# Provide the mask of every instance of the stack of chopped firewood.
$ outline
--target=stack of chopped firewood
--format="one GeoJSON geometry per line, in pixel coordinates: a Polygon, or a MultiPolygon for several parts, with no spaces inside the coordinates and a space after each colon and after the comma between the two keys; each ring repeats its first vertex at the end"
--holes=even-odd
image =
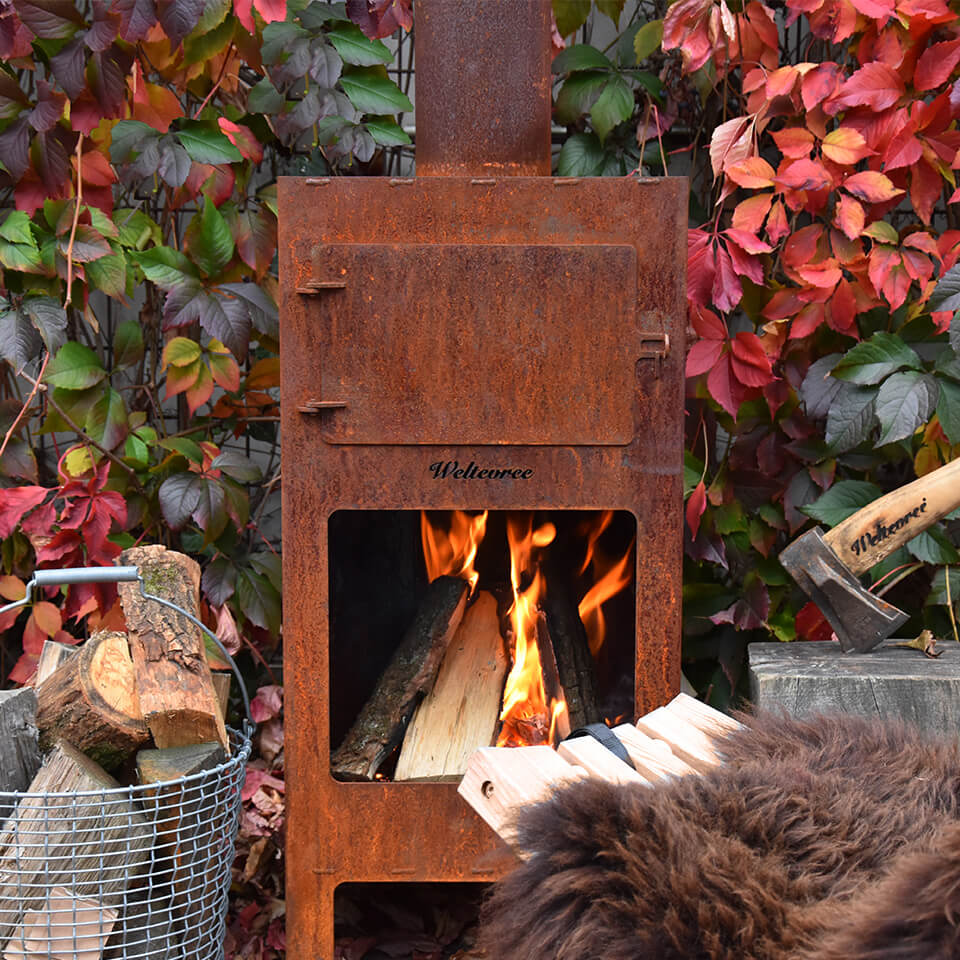
{"type": "MultiPolygon", "coordinates": [[[[206,658],[203,635],[187,618],[142,596],[138,582],[119,586],[127,633],[103,631],[76,648],[50,642],[43,649],[33,687],[0,693],[0,957],[99,960],[112,934],[116,942],[148,888],[154,906],[163,897],[170,916],[176,916],[178,891],[202,892],[206,843],[199,835],[198,797],[168,783],[221,764],[230,752],[223,714],[230,684],[215,682],[206,658]],[[157,789],[114,794],[105,803],[103,789],[158,784],[157,789]]],[[[128,549],[118,562],[139,567],[147,592],[163,597],[198,617],[200,569],[192,559],[158,545],[128,549]]],[[[161,943],[143,956],[165,956],[161,943]]]]}

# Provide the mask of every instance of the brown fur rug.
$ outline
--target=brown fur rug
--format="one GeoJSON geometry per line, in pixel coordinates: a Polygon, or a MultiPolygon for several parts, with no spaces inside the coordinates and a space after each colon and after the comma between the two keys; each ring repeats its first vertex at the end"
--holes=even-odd
{"type": "Polygon", "coordinates": [[[939,960],[960,957],[960,753],[955,739],[929,740],[901,725],[841,716],[797,721],[765,714],[743,718],[749,727],[729,737],[723,748],[728,762],[709,775],[683,778],[655,788],[621,787],[592,779],[556,791],[551,800],[523,810],[517,822],[519,845],[526,859],[494,888],[484,911],[483,938],[491,960],[939,960]]]}

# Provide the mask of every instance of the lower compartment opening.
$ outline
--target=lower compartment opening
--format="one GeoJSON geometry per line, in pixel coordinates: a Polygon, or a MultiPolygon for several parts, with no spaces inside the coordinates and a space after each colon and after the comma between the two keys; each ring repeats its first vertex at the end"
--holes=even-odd
{"type": "Polygon", "coordinates": [[[337,887],[334,900],[336,960],[453,960],[481,960],[485,955],[479,952],[477,946],[480,907],[488,885],[481,883],[345,883],[337,887]]]}

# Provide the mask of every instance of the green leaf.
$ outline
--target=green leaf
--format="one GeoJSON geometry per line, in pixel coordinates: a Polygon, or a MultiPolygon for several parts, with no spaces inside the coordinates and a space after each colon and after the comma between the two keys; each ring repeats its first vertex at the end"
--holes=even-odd
{"type": "Polygon", "coordinates": [[[564,144],[558,156],[557,173],[561,176],[583,177],[597,175],[604,161],[604,152],[596,135],[592,133],[578,133],[570,136],[564,144]]]}
{"type": "Polygon", "coordinates": [[[571,74],[564,83],[558,94],[555,107],[556,118],[559,123],[566,124],[574,123],[590,110],[601,94],[609,78],[609,73],[598,71],[583,71],[571,74]]]}
{"type": "Polygon", "coordinates": [[[869,438],[876,420],[874,406],[877,391],[874,387],[845,383],[835,396],[827,414],[826,441],[834,452],[846,452],[869,438]]]}
{"type": "Polygon", "coordinates": [[[634,109],[634,93],[623,77],[618,74],[611,77],[590,111],[591,122],[601,141],[605,140],[609,133],[618,125],[631,117],[634,109]]]}
{"type": "Polygon", "coordinates": [[[343,23],[328,32],[327,37],[345,63],[360,66],[369,66],[388,63],[393,59],[393,54],[382,41],[368,39],[359,27],[351,23],[343,23]]]}
{"type": "Polygon", "coordinates": [[[142,469],[148,465],[149,461],[149,447],[140,437],[135,434],[131,433],[126,438],[124,449],[124,459],[131,462],[135,467],[142,469]]]}
{"type": "Polygon", "coordinates": [[[88,287],[99,290],[107,296],[121,300],[126,294],[126,258],[119,254],[111,254],[86,263],[85,270],[88,287]]]}
{"type": "Polygon", "coordinates": [[[204,202],[202,212],[199,219],[199,231],[196,237],[200,243],[192,244],[190,251],[194,261],[207,276],[216,276],[227,266],[233,257],[234,247],[234,240],[226,220],[208,197],[204,202]]]}
{"type": "Polygon", "coordinates": [[[186,367],[197,361],[202,356],[202,348],[196,341],[185,337],[175,337],[168,342],[163,351],[163,364],[178,367],[186,367]]]}
{"type": "Polygon", "coordinates": [[[118,232],[118,240],[123,247],[135,250],[143,250],[151,240],[157,246],[162,245],[162,233],[160,228],[150,217],[139,210],[133,209],[116,209],[113,215],[113,220],[118,232]]]}
{"type": "Polygon", "coordinates": [[[612,67],[612,63],[607,56],[594,47],[588,44],[575,44],[561,51],[552,62],[551,69],[554,74],[564,74],[576,71],[592,69],[608,69],[612,67]]]}
{"type": "Polygon", "coordinates": [[[268,114],[279,113],[284,109],[285,99],[277,90],[269,79],[265,77],[250,90],[248,95],[247,108],[250,113],[263,113],[268,114]]]}
{"type": "Polygon", "coordinates": [[[949,331],[949,339],[950,345],[955,355],[960,355],[960,310],[958,310],[951,320],[949,331]]]}
{"type": "Polygon", "coordinates": [[[202,577],[202,586],[205,597],[215,606],[222,606],[235,592],[237,569],[232,559],[224,556],[218,556],[205,567],[202,577]]]}
{"type": "Polygon", "coordinates": [[[11,271],[30,273],[44,273],[42,256],[36,245],[18,244],[0,241],[0,265],[11,271]]]}
{"type": "Polygon", "coordinates": [[[0,311],[0,356],[19,372],[40,353],[42,342],[34,326],[22,311],[9,307],[0,311]]]}
{"type": "Polygon", "coordinates": [[[298,18],[302,24],[310,30],[315,31],[319,29],[327,23],[335,20],[344,21],[348,20],[344,2],[331,3],[326,0],[313,0],[299,13],[298,18]]]}
{"type": "Polygon", "coordinates": [[[202,448],[194,441],[186,437],[174,437],[164,439],[159,442],[159,446],[183,457],[193,463],[202,464],[204,459],[204,454],[202,448]]]}
{"type": "Polygon", "coordinates": [[[29,245],[36,249],[37,244],[30,225],[30,217],[23,211],[18,210],[10,213],[0,227],[0,237],[13,243],[29,245]]]}
{"type": "Polygon", "coordinates": [[[957,264],[940,277],[927,303],[927,309],[931,311],[955,311],[960,309],[960,264],[957,264]]]}
{"type": "Polygon", "coordinates": [[[122,394],[108,386],[102,397],[96,402],[87,415],[84,427],[86,433],[94,440],[108,450],[112,450],[127,438],[127,413],[122,394]]]}
{"type": "Polygon", "coordinates": [[[120,323],[117,328],[113,339],[114,361],[116,368],[123,368],[132,366],[140,362],[144,355],[144,342],[141,326],[137,321],[129,320],[120,323]]]}
{"type": "Polygon", "coordinates": [[[413,105],[409,99],[392,80],[388,78],[377,68],[354,68],[340,78],[341,86],[356,109],[364,113],[379,115],[413,110],[413,105]]]}
{"type": "Polygon", "coordinates": [[[249,557],[249,562],[252,568],[267,578],[277,591],[281,591],[282,585],[282,569],[281,558],[275,553],[262,551],[253,553],[249,557]]]}
{"type": "Polygon", "coordinates": [[[110,132],[111,139],[110,146],[110,159],[115,164],[120,163],[128,159],[132,153],[138,153],[142,151],[145,143],[150,140],[159,139],[160,133],[143,122],[132,120],[121,120],[113,126],[110,132]]]}
{"type": "Polygon", "coordinates": [[[943,350],[938,351],[934,365],[934,369],[935,373],[949,378],[960,383],[960,360],[952,349],[948,351],[943,350]]]}
{"type": "Polygon", "coordinates": [[[662,42],[663,32],[663,20],[652,20],[643,25],[634,36],[634,51],[637,63],[639,63],[658,50],[662,42]]]}
{"type": "Polygon", "coordinates": [[[236,598],[241,611],[253,624],[274,633],[279,632],[281,616],[280,595],[265,576],[246,570],[240,570],[237,577],[236,598]]]}
{"type": "Polygon", "coordinates": [[[882,429],[879,444],[892,443],[909,437],[921,426],[927,422],[935,409],[939,395],[937,384],[932,376],[914,370],[891,375],[880,387],[876,402],[876,414],[882,429]]]}
{"type": "Polygon", "coordinates": [[[960,559],[957,549],[940,527],[934,526],[919,534],[907,543],[907,549],[912,556],[923,563],[938,565],[957,563],[960,559]]]}
{"type": "Polygon", "coordinates": [[[848,351],[843,358],[831,371],[832,375],[839,379],[858,384],[876,384],[894,372],[904,367],[915,370],[921,369],[920,357],[899,337],[882,331],[873,335],[869,340],[861,342],[848,351]]]}
{"type": "Polygon", "coordinates": [[[882,220],[878,220],[865,227],[863,234],[881,243],[897,245],[899,242],[899,237],[896,229],[888,222],[882,220]]]}
{"type": "Polygon", "coordinates": [[[960,569],[940,567],[935,571],[929,594],[925,601],[925,606],[948,605],[948,596],[946,574],[949,569],[949,600],[955,607],[960,597],[960,569]]]}
{"type": "Polygon", "coordinates": [[[693,491],[700,481],[703,475],[704,469],[704,464],[689,451],[684,451],[684,499],[693,491]]]}
{"type": "Polygon", "coordinates": [[[68,341],[59,350],[48,365],[44,380],[52,386],[70,390],[82,390],[95,385],[107,376],[95,352],[90,348],[75,341],[68,341]]]}
{"type": "Polygon", "coordinates": [[[367,119],[364,124],[377,143],[383,146],[390,146],[410,144],[411,140],[409,136],[392,118],[386,117],[367,119]]]}
{"type": "Polygon", "coordinates": [[[583,25],[586,21],[591,9],[591,0],[552,0],[553,9],[558,31],[561,37],[566,38],[583,25]]]}
{"type": "Polygon", "coordinates": [[[176,135],[192,160],[199,163],[215,164],[240,162],[243,158],[236,146],[218,129],[214,129],[199,121],[183,120],[179,131],[176,135]]]}
{"type": "Polygon", "coordinates": [[[198,279],[198,274],[193,264],[184,254],[169,247],[157,246],[137,254],[133,258],[139,265],[148,279],[162,289],[169,290],[178,284],[191,279],[198,279]]]}
{"type": "Polygon", "coordinates": [[[875,484],[866,481],[848,480],[840,480],[821,495],[814,503],[800,508],[802,512],[829,527],[835,526],[864,506],[872,502],[883,493],[875,484]]]}
{"type": "Polygon", "coordinates": [[[203,482],[202,478],[194,473],[176,473],[164,480],[158,491],[158,499],[164,519],[172,529],[177,530],[183,527],[196,509],[200,498],[200,488],[203,482]]]}
{"type": "Polygon", "coordinates": [[[59,301],[47,296],[31,296],[25,298],[22,303],[22,311],[28,317],[40,336],[48,352],[52,354],[61,348],[66,339],[67,316],[64,308],[59,301]]]}
{"type": "Polygon", "coordinates": [[[960,443],[960,385],[948,380],[938,379],[939,389],[939,401],[937,407],[937,415],[941,425],[949,441],[953,445],[960,443]]]}
{"type": "Polygon", "coordinates": [[[619,21],[625,5],[625,0],[595,0],[597,8],[600,12],[608,16],[613,23],[615,27],[619,28],[619,21]]]}
{"type": "Polygon", "coordinates": [[[238,482],[246,484],[259,483],[263,477],[260,467],[250,459],[236,451],[227,450],[220,453],[211,463],[211,469],[219,469],[238,482]]]}

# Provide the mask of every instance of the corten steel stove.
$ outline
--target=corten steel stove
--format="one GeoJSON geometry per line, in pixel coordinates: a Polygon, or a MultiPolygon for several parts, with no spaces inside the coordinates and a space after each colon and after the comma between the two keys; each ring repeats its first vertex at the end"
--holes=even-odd
{"type": "MultiPolygon", "coordinates": [[[[331,701],[351,670],[331,675],[331,583],[341,571],[331,568],[331,528],[352,512],[442,510],[627,510],[636,522],[634,714],[643,714],[667,701],[679,689],[685,232],[686,182],[681,179],[571,179],[497,175],[493,167],[470,161],[476,176],[431,176],[412,179],[282,179],[280,185],[285,631],[287,694],[287,931],[291,960],[333,960],[333,895],[338,884],[410,881],[493,881],[510,865],[512,855],[458,796],[454,782],[338,782],[330,773],[331,701]]],[[[368,656],[362,631],[347,649],[360,671],[368,656]]],[[[429,65],[418,35],[418,82],[422,98],[429,65]]],[[[418,4],[418,31],[428,32],[430,6],[418,4]]],[[[427,122],[427,109],[418,107],[418,126],[427,122]]]]}

